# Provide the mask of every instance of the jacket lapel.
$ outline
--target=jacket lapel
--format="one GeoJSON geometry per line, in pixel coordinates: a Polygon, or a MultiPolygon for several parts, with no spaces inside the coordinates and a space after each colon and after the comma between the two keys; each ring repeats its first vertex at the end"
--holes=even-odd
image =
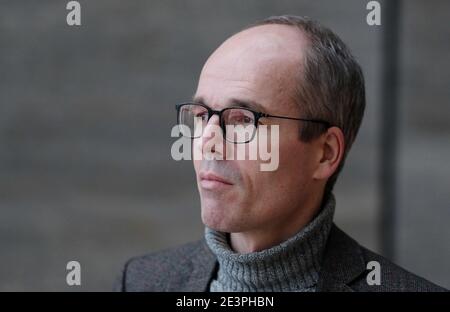
{"type": "Polygon", "coordinates": [[[354,291],[347,285],[350,283],[363,273],[364,273],[366,269],[364,259],[359,244],[342,231],[333,223],[327,243],[326,247],[321,271],[317,291],[330,291],[334,292],[343,291],[354,291]]]}
{"type": "Polygon", "coordinates": [[[198,246],[191,259],[192,271],[186,283],[182,284],[178,291],[187,292],[204,292],[208,291],[209,284],[213,277],[218,267],[218,263],[214,255],[210,250],[206,244],[206,243],[203,239],[198,246]]]}

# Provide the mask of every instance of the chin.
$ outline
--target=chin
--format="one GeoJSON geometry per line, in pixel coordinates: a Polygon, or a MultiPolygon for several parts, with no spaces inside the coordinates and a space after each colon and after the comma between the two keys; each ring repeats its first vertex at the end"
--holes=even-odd
{"type": "Polygon", "coordinates": [[[215,212],[210,208],[203,208],[202,206],[202,211],[201,216],[203,224],[211,229],[223,232],[227,232],[228,228],[229,228],[228,223],[224,216],[219,212],[215,212]]]}
{"type": "Polygon", "coordinates": [[[238,232],[241,227],[239,223],[234,220],[230,214],[223,210],[218,210],[217,207],[202,207],[202,211],[201,215],[203,224],[209,228],[217,231],[229,233],[234,232],[238,232]]]}

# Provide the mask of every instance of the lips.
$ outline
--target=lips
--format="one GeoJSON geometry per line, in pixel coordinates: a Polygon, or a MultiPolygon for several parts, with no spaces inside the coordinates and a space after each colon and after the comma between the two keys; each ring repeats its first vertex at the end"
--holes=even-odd
{"type": "Polygon", "coordinates": [[[234,184],[222,177],[215,174],[209,172],[207,173],[202,172],[199,176],[200,180],[200,183],[203,188],[210,189],[229,186],[234,184]]]}

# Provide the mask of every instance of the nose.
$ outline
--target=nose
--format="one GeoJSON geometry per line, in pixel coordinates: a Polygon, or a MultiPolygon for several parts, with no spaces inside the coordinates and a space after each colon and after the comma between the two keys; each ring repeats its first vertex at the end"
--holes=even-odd
{"type": "Polygon", "coordinates": [[[212,138],[217,131],[218,126],[220,129],[220,122],[219,117],[217,114],[213,114],[207,122],[204,129],[202,134],[202,138],[207,140],[212,138]]]}
{"type": "Polygon", "coordinates": [[[218,115],[214,114],[209,120],[206,125],[201,138],[202,150],[202,154],[209,157],[213,156],[214,158],[218,159],[223,156],[223,142],[224,142],[222,130],[220,126],[220,120],[218,115]]]}

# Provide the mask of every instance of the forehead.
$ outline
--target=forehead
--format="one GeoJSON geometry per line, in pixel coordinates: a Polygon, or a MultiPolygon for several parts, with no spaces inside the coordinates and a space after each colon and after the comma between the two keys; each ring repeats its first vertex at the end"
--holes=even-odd
{"type": "Polygon", "coordinates": [[[211,107],[222,107],[228,105],[231,99],[239,99],[243,101],[253,101],[267,108],[277,109],[279,105],[292,102],[293,88],[302,69],[302,61],[305,42],[300,31],[291,26],[281,25],[265,25],[251,28],[238,33],[227,40],[212,54],[203,67],[200,77],[196,95],[208,102],[211,107]]]}

